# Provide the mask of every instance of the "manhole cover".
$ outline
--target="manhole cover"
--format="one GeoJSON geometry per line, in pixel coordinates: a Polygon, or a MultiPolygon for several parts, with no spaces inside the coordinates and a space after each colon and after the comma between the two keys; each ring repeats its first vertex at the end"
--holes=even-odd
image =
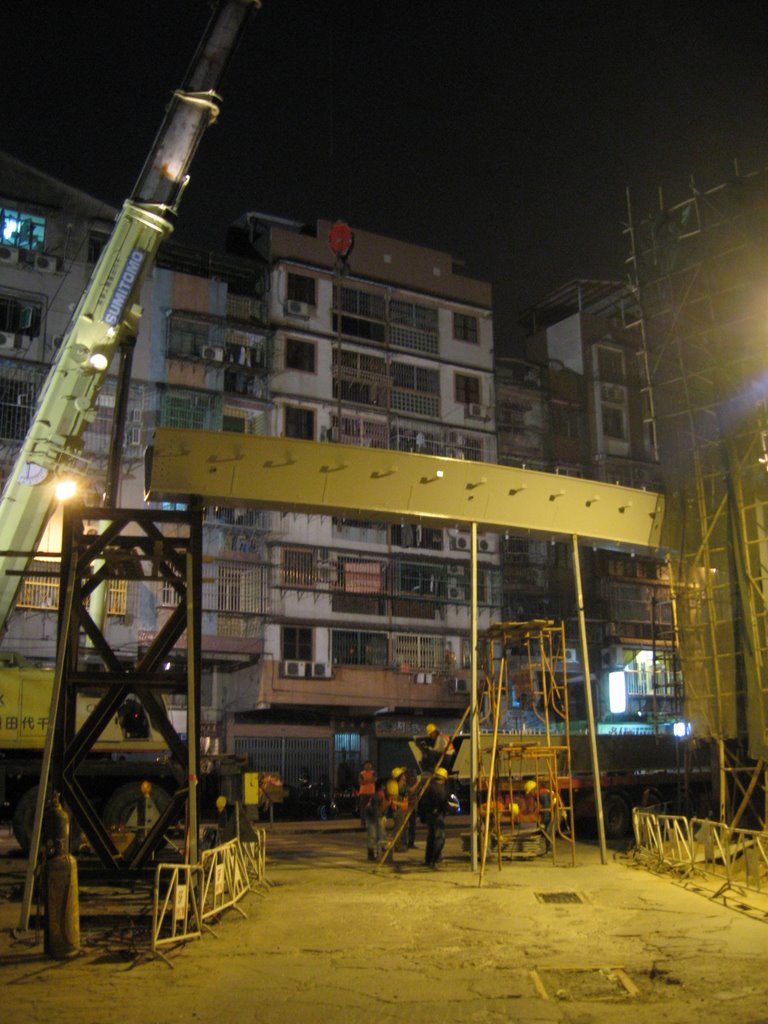
{"type": "Polygon", "coordinates": [[[564,904],[583,903],[582,899],[576,892],[558,892],[538,893],[534,894],[540,903],[564,904]]]}

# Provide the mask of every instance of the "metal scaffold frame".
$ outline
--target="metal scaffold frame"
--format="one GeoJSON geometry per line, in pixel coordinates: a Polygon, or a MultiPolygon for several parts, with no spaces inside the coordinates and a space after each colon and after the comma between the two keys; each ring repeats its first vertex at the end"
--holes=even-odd
{"type": "Polygon", "coordinates": [[[478,704],[478,717],[491,731],[491,748],[478,748],[477,783],[479,793],[484,794],[480,879],[482,885],[490,841],[493,833],[499,869],[505,852],[512,856],[530,856],[532,848],[544,841],[556,865],[558,843],[566,843],[570,849],[571,864],[575,864],[575,840],[568,695],[564,624],[545,620],[494,624],[485,635],[485,672],[478,704]],[[528,742],[500,743],[500,725],[515,703],[524,704],[537,722],[537,729],[528,742]],[[536,798],[522,808],[524,780],[533,781],[536,798]]]}
{"type": "Polygon", "coordinates": [[[731,181],[703,192],[692,184],[685,200],[667,206],[660,194],[658,214],[635,223],[628,200],[629,265],[640,299],[648,425],[654,430],[666,483],[667,513],[662,541],[670,557],[685,684],[685,710],[695,735],[715,741],[720,777],[719,803],[720,819],[736,825],[747,809],[764,825],[767,813],[757,796],[768,751],[768,401],[764,385],[768,339],[762,296],[768,258],[768,182],[764,173],[742,177],[737,173],[731,181]]]}

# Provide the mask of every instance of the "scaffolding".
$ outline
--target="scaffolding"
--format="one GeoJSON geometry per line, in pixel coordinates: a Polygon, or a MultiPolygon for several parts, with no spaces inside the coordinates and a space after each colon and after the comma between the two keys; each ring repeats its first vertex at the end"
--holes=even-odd
{"type": "Polygon", "coordinates": [[[558,845],[570,848],[571,865],[575,863],[575,840],[567,677],[565,654],[565,627],[550,620],[533,620],[525,622],[509,622],[492,625],[485,637],[485,675],[478,703],[479,725],[491,734],[491,745],[478,744],[477,782],[481,815],[482,840],[480,878],[482,885],[489,846],[494,845],[499,869],[504,857],[525,858],[548,852],[557,865],[558,845]],[[518,736],[513,744],[502,743],[500,725],[524,713],[530,721],[530,740],[518,736]]]}
{"type": "Polygon", "coordinates": [[[685,685],[685,715],[695,735],[715,742],[719,763],[721,819],[735,825],[750,803],[757,820],[765,824],[765,810],[754,797],[768,757],[768,440],[768,395],[765,388],[768,333],[764,297],[768,252],[768,176],[763,172],[732,180],[703,192],[691,184],[688,196],[674,205],[666,205],[660,194],[658,213],[635,223],[628,201],[629,267],[640,297],[647,429],[654,433],[668,497],[663,546],[669,550],[685,685]]]}

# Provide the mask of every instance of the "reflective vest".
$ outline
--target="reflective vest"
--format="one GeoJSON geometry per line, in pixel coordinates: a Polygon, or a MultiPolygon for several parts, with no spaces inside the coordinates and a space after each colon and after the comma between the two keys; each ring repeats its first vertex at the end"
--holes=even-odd
{"type": "Polygon", "coordinates": [[[359,774],[359,795],[364,796],[370,796],[375,793],[376,773],[372,770],[362,770],[359,774]]]}

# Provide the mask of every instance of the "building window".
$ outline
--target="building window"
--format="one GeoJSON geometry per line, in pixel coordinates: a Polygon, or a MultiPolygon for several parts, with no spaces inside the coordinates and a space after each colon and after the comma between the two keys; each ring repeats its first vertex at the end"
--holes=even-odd
{"type": "Polygon", "coordinates": [[[596,349],[597,361],[597,373],[599,380],[614,383],[623,383],[625,379],[625,371],[624,354],[622,350],[599,345],[596,349]]]}
{"type": "Polygon", "coordinates": [[[293,406],[286,406],[284,411],[285,419],[284,435],[289,437],[313,440],[315,436],[315,411],[311,409],[304,409],[293,406]]]}
{"type": "Polygon", "coordinates": [[[292,627],[284,626],[281,631],[281,638],[282,660],[313,661],[312,629],[303,627],[292,627]]]}
{"type": "Polygon", "coordinates": [[[221,430],[222,418],[222,401],[220,395],[209,395],[189,390],[175,390],[162,393],[160,405],[160,426],[172,428],[188,428],[204,430],[221,430]]]}
{"type": "Polygon", "coordinates": [[[218,612],[256,614],[265,610],[265,604],[263,594],[263,567],[243,562],[220,562],[218,569],[217,592],[217,608],[218,612]]]}
{"type": "Polygon", "coordinates": [[[603,403],[601,407],[602,426],[604,435],[615,439],[626,440],[626,431],[624,411],[621,407],[610,405],[603,403]]]}
{"type": "Polygon", "coordinates": [[[38,251],[44,249],[46,218],[16,209],[0,208],[0,243],[17,248],[34,251],[38,251]]]}
{"type": "Polygon", "coordinates": [[[88,237],[86,258],[88,263],[96,263],[100,256],[110,237],[107,233],[92,231],[88,237]]]}
{"type": "Polygon", "coordinates": [[[387,637],[385,633],[347,630],[333,630],[331,637],[332,659],[334,665],[361,665],[385,667],[388,663],[388,652],[387,637]]]}
{"type": "Polygon", "coordinates": [[[465,405],[472,404],[479,404],[481,400],[480,378],[461,374],[456,374],[455,381],[455,399],[457,403],[465,405]]]}
{"type": "Polygon", "coordinates": [[[38,303],[22,300],[8,296],[0,296],[0,331],[15,334],[21,334],[33,338],[39,335],[42,313],[42,306],[38,303]]]}
{"type": "Polygon", "coordinates": [[[438,354],[438,315],[436,309],[398,300],[392,300],[389,308],[390,324],[390,343],[395,346],[429,354],[438,354]]]}
{"type": "Polygon", "coordinates": [[[478,322],[477,317],[458,313],[453,313],[453,333],[454,339],[475,344],[478,342],[478,322]]]}
{"type": "Polygon", "coordinates": [[[315,347],[314,343],[309,342],[294,338],[288,338],[286,342],[286,356],[285,358],[286,368],[307,372],[314,373],[316,368],[315,361],[315,347]]]}
{"type": "Polygon", "coordinates": [[[312,306],[316,306],[316,282],[314,278],[306,275],[298,274],[289,272],[287,276],[287,294],[286,298],[290,301],[297,301],[312,306]]]}
{"type": "Polygon", "coordinates": [[[346,336],[381,342],[385,340],[385,326],[386,310],[383,295],[343,286],[340,291],[335,286],[334,297],[333,331],[338,333],[339,327],[338,311],[341,306],[341,333],[346,336]]]}
{"type": "Polygon", "coordinates": [[[281,554],[281,583],[282,587],[299,589],[315,587],[317,581],[317,549],[311,548],[300,548],[284,547],[281,554]]]}

